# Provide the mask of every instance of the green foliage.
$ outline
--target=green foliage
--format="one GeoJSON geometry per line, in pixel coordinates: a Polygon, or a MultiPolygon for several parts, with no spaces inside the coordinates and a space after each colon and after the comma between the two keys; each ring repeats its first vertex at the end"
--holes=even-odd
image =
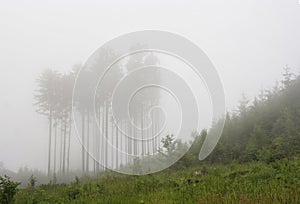
{"type": "Polygon", "coordinates": [[[277,160],[268,164],[260,162],[255,162],[240,164],[217,165],[203,164],[179,170],[168,169],[158,173],[144,176],[128,176],[111,173],[101,177],[92,179],[83,183],[66,185],[51,185],[35,188],[33,193],[29,194],[29,189],[23,189],[19,191],[16,197],[16,203],[47,203],[128,203],[132,204],[139,203],[231,203],[299,203],[300,199],[300,161],[297,157],[292,159],[287,159],[277,160]]]}
{"type": "MultiPolygon", "coordinates": [[[[291,74],[288,69],[285,69],[284,78],[281,86],[276,85],[272,90],[268,90],[263,92],[254,100],[253,104],[249,104],[249,100],[243,95],[240,105],[236,113],[227,114],[223,133],[219,142],[213,152],[206,161],[212,163],[218,162],[223,163],[227,163],[235,161],[241,162],[260,161],[270,162],[281,159],[300,155],[300,76],[294,77],[295,75],[291,74]]],[[[200,149],[199,145],[197,148],[200,149]]]]}
{"type": "Polygon", "coordinates": [[[75,176],[75,180],[74,184],[78,185],[80,181],[78,176],[75,176]]]}
{"type": "MultiPolygon", "coordinates": [[[[208,131],[204,130],[199,134],[194,132],[194,142],[188,152],[175,164],[170,168],[162,172],[141,177],[137,176],[122,176],[112,173],[106,173],[98,179],[90,180],[84,180],[77,177],[75,183],[68,185],[49,185],[34,189],[33,193],[27,189],[21,190],[17,195],[17,203],[29,202],[26,203],[116,203],[300,203],[300,162],[299,158],[300,152],[300,76],[295,77],[286,68],[281,86],[276,85],[273,89],[264,91],[251,103],[244,95],[236,112],[226,114],[226,121],[221,139],[211,155],[203,162],[199,162],[198,155],[204,140],[207,136],[209,131],[214,131],[215,125],[208,131]]],[[[163,159],[167,156],[172,158],[183,152],[188,146],[184,143],[174,139],[172,135],[168,135],[162,139],[163,148],[160,152],[163,159]]],[[[141,168],[142,164],[147,163],[147,158],[141,160],[135,159],[132,165],[126,168],[131,168],[134,173],[140,173],[146,170],[141,168]]]]}
{"type": "Polygon", "coordinates": [[[36,184],[37,180],[37,178],[32,175],[31,175],[29,179],[29,184],[27,185],[31,188],[34,188],[36,184]]]}
{"type": "Polygon", "coordinates": [[[80,189],[76,186],[70,185],[72,186],[68,186],[66,189],[66,194],[68,198],[68,200],[75,200],[78,196],[79,198],[80,193],[80,189]]]}
{"type": "Polygon", "coordinates": [[[174,137],[172,133],[171,135],[167,135],[164,139],[163,137],[161,141],[163,144],[163,149],[164,147],[169,154],[172,150],[173,150],[175,149],[174,144],[174,137]]]}
{"type": "Polygon", "coordinates": [[[97,190],[99,194],[99,195],[103,195],[105,191],[105,187],[104,184],[100,183],[97,183],[96,186],[97,186],[97,190]]]}
{"type": "Polygon", "coordinates": [[[3,204],[8,204],[13,203],[15,194],[17,193],[17,188],[20,183],[11,181],[9,177],[5,175],[3,179],[3,177],[0,177],[0,203],[3,204]]]}

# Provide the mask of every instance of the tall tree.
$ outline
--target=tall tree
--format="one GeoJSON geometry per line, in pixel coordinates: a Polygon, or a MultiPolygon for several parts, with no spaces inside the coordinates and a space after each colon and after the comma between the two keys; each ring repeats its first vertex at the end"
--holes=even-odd
{"type": "Polygon", "coordinates": [[[35,104],[37,107],[37,112],[46,116],[47,116],[49,123],[49,132],[48,151],[48,176],[50,175],[51,161],[51,139],[52,133],[53,117],[53,113],[58,104],[58,89],[57,84],[59,78],[59,74],[55,71],[48,69],[43,72],[37,80],[38,89],[36,91],[35,98],[36,102],[35,104]]]}

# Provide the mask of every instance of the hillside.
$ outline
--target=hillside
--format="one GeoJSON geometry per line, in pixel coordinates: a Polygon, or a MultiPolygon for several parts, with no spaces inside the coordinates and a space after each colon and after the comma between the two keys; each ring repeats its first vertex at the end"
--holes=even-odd
{"type": "Polygon", "coordinates": [[[127,176],[107,171],[94,176],[84,176],[80,178],[74,178],[73,184],[50,184],[37,187],[33,186],[29,188],[20,190],[15,197],[17,203],[155,203],[300,203],[300,162],[299,158],[300,152],[300,77],[293,74],[286,69],[282,82],[271,90],[265,90],[251,102],[243,96],[237,111],[226,115],[226,121],[222,137],[214,151],[204,162],[197,159],[203,141],[207,134],[207,130],[195,135],[195,140],[189,151],[176,163],[168,169],[161,172],[144,176],[127,176]]]}
{"type": "Polygon", "coordinates": [[[125,203],[131,204],[154,203],[159,203],[163,204],[174,203],[248,203],[299,203],[300,199],[300,160],[296,158],[292,160],[285,159],[268,164],[257,162],[242,164],[218,165],[201,165],[177,171],[171,169],[158,173],[145,176],[126,176],[113,173],[107,173],[99,178],[82,178],[69,185],[45,185],[35,189],[25,189],[20,191],[16,196],[16,203],[114,203],[112,204],[125,203]]]}

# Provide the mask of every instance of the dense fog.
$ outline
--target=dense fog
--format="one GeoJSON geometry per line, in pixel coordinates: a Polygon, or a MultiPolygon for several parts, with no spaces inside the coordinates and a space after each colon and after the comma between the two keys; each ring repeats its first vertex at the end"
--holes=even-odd
{"type": "MultiPolygon", "coordinates": [[[[222,80],[225,92],[226,102],[226,110],[234,111],[238,105],[243,93],[250,100],[262,90],[272,87],[275,81],[280,81],[285,67],[290,67],[292,71],[298,73],[300,68],[300,25],[300,6],[297,1],[253,1],[241,2],[229,0],[227,1],[211,1],[203,3],[194,1],[165,1],[152,3],[144,1],[111,1],[103,2],[87,1],[83,2],[53,1],[49,2],[31,1],[6,1],[1,3],[0,10],[0,149],[0,167],[17,172],[19,168],[26,167],[39,170],[46,173],[48,161],[48,118],[36,112],[35,95],[38,88],[37,80],[46,69],[56,70],[62,75],[68,75],[74,68],[79,67],[85,63],[93,52],[106,42],[125,33],[148,29],[169,31],[186,37],[202,49],[214,65],[222,80]]],[[[73,128],[70,145],[69,169],[76,171],[81,171],[81,150],[80,139],[73,128]]],[[[180,73],[186,77],[191,78],[191,84],[198,86],[206,101],[202,105],[204,118],[200,129],[209,127],[210,118],[209,101],[202,83],[197,84],[188,73],[180,73]]],[[[176,105],[166,96],[161,98],[162,104],[169,104],[166,109],[177,117],[180,113],[172,111],[176,105]]],[[[173,79],[173,85],[178,85],[175,77],[167,79],[170,75],[158,72],[158,77],[163,81],[173,79]]],[[[182,65],[169,62],[167,57],[160,56],[161,62],[172,66],[175,70],[182,65]]],[[[171,120],[169,124],[170,128],[165,134],[175,132],[178,125],[176,121],[171,120]]],[[[114,158],[113,167],[121,163],[114,158]]],[[[96,168],[91,165],[86,169],[96,168]]],[[[154,143],[149,146],[154,148],[154,143]]],[[[124,72],[125,68],[119,68],[124,72]]]]}

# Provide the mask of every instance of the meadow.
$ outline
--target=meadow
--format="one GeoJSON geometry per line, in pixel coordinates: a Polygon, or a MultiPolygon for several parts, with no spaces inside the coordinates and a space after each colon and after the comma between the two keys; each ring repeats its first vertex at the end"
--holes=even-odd
{"type": "Polygon", "coordinates": [[[36,187],[29,187],[18,191],[15,197],[15,203],[94,203],[111,203],[115,204],[122,203],[138,204],[148,203],[155,204],[160,203],[164,204],[173,203],[249,203],[300,203],[300,160],[296,157],[289,159],[284,159],[269,163],[256,162],[252,162],[241,164],[236,163],[225,165],[200,164],[193,167],[178,170],[170,168],[161,172],[144,176],[132,176],[122,175],[112,172],[106,172],[92,177],[84,176],[80,178],[74,178],[73,184],[49,184],[36,187]]]}

